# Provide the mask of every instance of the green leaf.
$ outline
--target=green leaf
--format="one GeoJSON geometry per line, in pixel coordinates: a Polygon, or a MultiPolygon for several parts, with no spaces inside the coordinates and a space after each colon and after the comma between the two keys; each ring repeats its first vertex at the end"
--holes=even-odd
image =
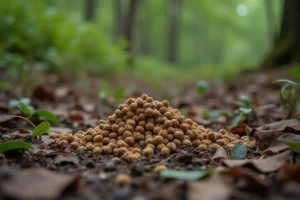
{"type": "Polygon", "coordinates": [[[23,99],[22,97],[19,101],[26,105],[30,105],[31,101],[31,99],[29,98],[24,97],[23,99]]]}
{"type": "Polygon", "coordinates": [[[23,113],[27,116],[31,116],[33,111],[34,110],[32,106],[24,104],[25,103],[19,102],[19,106],[23,113]]]}
{"type": "Polygon", "coordinates": [[[27,150],[27,151],[33,148],[32,147],[29,143],[28,143],[20,141],[9,141],[1,143],[0,144],[0,153],[1,153],[12,150],[27,150]]]}
{"type": "Polygon", "coordinates": [[[123,87],[119,87],[121,88],[116,89],[113,94],[113,97],[117,100],[119,100],[123,98],[125,93],[125,88],[123,87]]]}
{"type": "Polygon", "coordinates": [[[47,133],[47,132],[50,128],[50,123],[48,122],[43,122],[39,124],[33,131],[31,135],[33,136],[31,137],[34,137],[42,135],[46,133],[47,133]]]}
{"type": "Polygon", "coordinates": [[[287,83],[295,86],[297,84],[295,82],[288,79],[279,79],[272,82],[275,83],[287,83]]]}
{"type": "Polygon", "coordinates": [[[9,109],[10,109],[19,105],[19,101],[14,99],[10,100],[8,105],[9,109]]]}
{"type": "Polygon", "coordinates": [[[247,118],[243,116],[236,116],[233,120],[232,122],[232,126],[236,126],[245,121],[247,118]]]}
{"type": "Polygon", "coordinates": [[[247,152],[247,148],[246,145],[242,144],[238,144],[234,146],[230,151],[230,156],[234,159],[242,159],[246,156],[247,152]]]}
{"type": "Polygon", "coordinates": [[[220,116],[228,116],[231,114],[227,111],[218,110],[214,110],[212,111],[206,111],[202,112],[202,114],[203,118],[208,119],[212,119],[216,118],[220,116]]]}
{"type": "Polygon", "coordinates": [[[299,141],[298,143],[292,140],[285,138],[281,137],[277,139],[279,140],[277,141],[283,142],[288,146],[292,148],[293,150],[294,151],[298,153],[300,153],[300,145],[299,141]]]}
{"type": "Polygon", "coordinates": [[[165,170],[161,172],[160,171],[160,176],[163,178],[177,179],[182,180],[198,180],[206,177],[212,174],[213,172],[213,170],[211,169],[206,169],[208,170],[200,171],[185,171],[169,170],[165,170]]]}
{"type": "Polygon", "coordinates": [[[58,120],[58,116],[57,118],[53,113],[46,110],[38,110],[32,115],[40,118],[44,118],[52,122],[57,125],[60,123],[59,118],[58,120]]]}
{"type": "Polygon", "coordinates": [[[244,107],[249,108],[250,108],[250,103],[251,103],[249,98],[247,96],[243,95],[242,96],[241,94],[240,99],[244,105],[244,107]]]}
{"type": "Polygon", "coordinates": [[[256,110],[261,110],[270,108],[274,108],[277,106],[274,104],[268,104],[260,106],[256,108],[254,109],[256,110]]]}
{"type": "Polygon", "coordinates": [[[247,115],[251,113],[252,113],[252,109],[250,108],[246,108],[240,107],[238,110],[239,112],[244,114],[247,115]]]}

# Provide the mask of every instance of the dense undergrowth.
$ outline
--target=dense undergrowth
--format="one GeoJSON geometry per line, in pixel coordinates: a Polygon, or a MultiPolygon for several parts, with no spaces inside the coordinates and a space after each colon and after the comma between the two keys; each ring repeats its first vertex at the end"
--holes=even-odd
{"type": "Polygon", "coordinates": [[[0,6],[0,11],[2,16],[0,19],[1,35],[0,40],[0,67],[5,68],[8,76],[18,73],[23,70],[39,70],[62,71],[72,73],[79,72],[86,67],[89,71],[100,73],[111,71],[114,67],[122,65],[125,61],[126,57],[122,50],[122,45],[113,45],[99,27],[92,23],[84,22],[82,19],[72,16],[53,7],[46,6],[44,1],[27,1],[25,5],[22,1],[3,1],[0,6]],[[28,15],[28,13],[34,13],[34,15],[28,15]]]}

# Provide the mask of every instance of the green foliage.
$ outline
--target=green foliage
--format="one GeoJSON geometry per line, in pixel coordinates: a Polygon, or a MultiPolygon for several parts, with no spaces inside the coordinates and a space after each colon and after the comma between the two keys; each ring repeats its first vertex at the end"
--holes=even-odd
{"type": "Polygon", "coordinates": [[[40,136],[48,132],[50,128],[50,123],[48,122],[43,122],[41,123],[32,131],[31,136],[34,137],[40,136]]]}
{"type": "Polygon", "coordinates": [[[28,150],[32,149],[32,146],[28,143],[20,141],[9,141],[1,143],[0,144],[0,153],[2,153],[13,150],[24,150],[28,151],[28,150]]]}
{"type": "Polygon", "coordinates": [[[256,111],[275,107],[275,105],[273,104],[268,104],[253,108],[252,106],[251,108],[251,101],[247,96],[241,95],[240,98],[240,100],[236,100],[232,103],[240,107],[235,110],[235,113],[237,113],[240,115],[235,116],[232,122],[232,125],[235,126],[243,122],[247,119],[248,120],[248,124],[250,124],[251,120],[251,119],[256,112],[256,111]]]}
{"type": "Polygon", "coordinates": [[[282,142],[286,144],[288,146],[294,151],[298,153],[300,153],[300,143],[298,142],[296,142],[292,140],[285,138],[282,137],[278,138],[278,141],[282,142]]]}
{"type": "Polygon", "coordinates": [[[102,31],[94,24],[84,22],[80,19],[76,18],[53,7],[43,1],[28,0],[25,4],[23,1],[5,1],[0,4],[0,10],[1,14],[0,23],[1,30],[0,47],[0,67],[5,67],[12,74],[17,73],[20,68],[25,68],[27,63],[29,63],[26,70],[38,70],[42,69],[55,70],[67,70],[70,72],[77,72],[86,66],[91,70],[99,72],[109,71],[114,67],[123,63],[125,57],[120,47],[113,47],[102,31]]]}
{"type": "Polygon", "coordinates": [[[202,179],[212,174],[213,172],[213,170],[211,169],[206,169],[208,170],[200,171],[185,171],[169,170],[165,170],[161,172],[160,173],[160,177],[165,178],[173,179],[186,180],[197,180],[202,179]]]}
{"type": "Polygon", "coordinates": [[[242,144],[238,144],[236,145],[230,150],[230,154],[231,158],[236,159],[242,159],[246,156],[247,152],[247,148],[246,145],[242,144]]]}
{"type": "Polygon", "coordinates": [[[13,99],[9,101],[9,108],[11,109],[15,107],[17,107],[21,109],[21,110],[25,115],[26,116],[31,116],[34,111],[34,108],[30,105],[31,103],[31,99],[29,98],[20,98],[22,99],[18,100],[13,99]]]}
{"type": "Polygon", "coordinates": [[[289,118],[293,116],[297,102],[300,96],[300,83],[298,82],[287,79],[279,79],[273,82],[274,83],[283,83],[283,86],[281,87],[280,94],[281,103],[284,108],[287,112],[288,113],[287,117],[289,118]],[[289,88],[290,90],[287,89],[289,88]]]}

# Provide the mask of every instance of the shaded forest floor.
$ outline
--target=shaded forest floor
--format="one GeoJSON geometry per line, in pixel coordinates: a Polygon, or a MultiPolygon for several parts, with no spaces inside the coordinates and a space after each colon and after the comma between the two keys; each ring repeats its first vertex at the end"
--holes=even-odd
{"type": "MultiPolygon", "coordinates": [[[[22,140],[33,144],[33,150],[22,153],[13,151],[6,153],[0,159],[0,198],[25,199],[133,199],[137,200],[184,199],[192,200],[197,199],[298,199],[300,195],[299,191],[300,183],[300,166],[297,162],[297,155],[282,144],[274,143],[274,137],[267,137],[261,136],[266,129],[278,137],[288,133],[299,136],[300,131],[299,110],[295,111],[294,121],[282,121],[286,115],[282,110],[279,92],[281,84],[271,84],[275,80],[281,78],[290,78],[288,73],[284,70],[244,72],[226,82],[209,82],[201,93],[194,82],[190,83],[167,80],[160,83],[156,82],[149,83],[142,80],[134,80],[129,77],[110,77],[108,82],[95,77],[86,77],[77,82],[70,78],[55,74],[36,74],[38,84],[34,84],[26,89],[30,97],[32,106],[36,109],[45,109],[59,116],[60,124],[51,126],[50,132],[63,133],[71,133],[97,126],[100,119],[105,119],[114,112],[118,105],[130,97],[138,97],[145,93],[157,100],[168,99],[172,107],[177,109],[187,117],[207,128],[217,131],[225,129],[241,136],[249,136],[252,141],[255,134],[258,147],[248,150],[246,155],[240,162],[236,163],[225,150],[207,148],[203,149],[192,147],[179,147],[176,152],[167,157],[163,157],[156,153],[149,157],[143,157],[135,163],[129,163],[123,159],[119,162],[110,161],[115,156],[109,155],[97,155],[90,152],[74,150],[56,145],[48,134],[42,136],[42,142],[32,139],[26,130],[31,128],[26,121],[14,119],[3,121],[0,125],[0,142],[11,140],[22,140]],[[186,180],[186,178],[168,178],[160,176],[154,169],[159,165],[163,165],[170,169],[184,171],[203,171],[213,168],[215,172],[202,180],[186,180]],[[274,107],[258,110],[250,116],[250,120],[239,126],[233,125],[233,121],[239,115],[233,111],[240,107],[232,103],[240,98],[241,94],[247,96],[250,101],[250,107],[254,109],[267,104],[274,104],[274,107]],[[120,99],[108,94],[123,86],[126,94],[121,95],[120,99]],[[120,185],[116,177],[122,173],[129,175],[130,180],[120,185]],[[112,88],[100,98],[98,93],[105,90],[107,84],[112,88]],[[289,127],[289,131],[284,130],[289,127]]],[[[9,109],[9,103],[12,99],[16,99],[23,87],[16,80],[9,89],[0,91],[0,114],[4,116],[10,114],[24,116],[20,109],[9,109]]],[[[31,119],[37,125],[41,120],[31,119]]]]}

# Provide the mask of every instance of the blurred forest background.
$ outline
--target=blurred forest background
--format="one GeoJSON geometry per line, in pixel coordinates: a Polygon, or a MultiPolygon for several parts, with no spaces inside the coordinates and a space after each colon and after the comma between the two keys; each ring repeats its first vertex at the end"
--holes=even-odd
{"type": "Polygon", "coordinates": [[[89,73],[103,75],[109,75],[117,73],[134,75],[144,77],[166,76],[192,80],[200,77],[217,75],[225,76],[247,68],[259,66],[265,56],[272,50],[274,42],[280,32],[284,2],[298,0],[170,0],[25,0],[3,0],[0,4],[0,27],[1,31],[0,46],[0,66],[2,70],[1,79],[17,76],[25,72],[34,71],[61,72],[69,74],[89,73]]]}

